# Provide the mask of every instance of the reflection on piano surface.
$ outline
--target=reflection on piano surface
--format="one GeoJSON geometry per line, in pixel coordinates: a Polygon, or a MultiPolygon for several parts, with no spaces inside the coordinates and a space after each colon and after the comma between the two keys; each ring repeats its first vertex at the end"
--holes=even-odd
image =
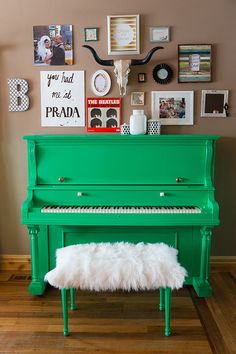
{"type": "Polygon", "coordinates": [[[28,196],[22,207],[22,222],[28,226],[31,242],[32,264],[32,280],[29,289],[32,294],[43,294],[45,286],[44,274],[55,266],[55,249],[74,243],[127,241],[132,242],[164,242],[178,248],[180,261],[189,273],[185,283],[193,285],[199,296],[210,296],[211,289],[208,279],[211,236],[213,227],[219,224],[218,205],[214,198],[214,150],[217,137],[213,136],[168,135],[158,136],[133,136],[99,135],[70,136],[30,136],[25,138],[28,142],[28,159],[29,173],[28,196]]]}

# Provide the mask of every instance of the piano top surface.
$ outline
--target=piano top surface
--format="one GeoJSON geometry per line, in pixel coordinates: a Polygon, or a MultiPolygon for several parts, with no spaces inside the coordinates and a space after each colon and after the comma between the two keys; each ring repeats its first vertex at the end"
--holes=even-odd
{"type": "Polygon", "coordinates": [[[138,140],[194,140],[215,140],[219,139],[219,136],[213,135],[183,135],[179,134],[173,135],[174,134],[162,135],[130,135],[112,134],[92,133],[83,135],[73,134],[63,135],[59,134],[53,135],[38,135],[24,136],[23,138],[26,140],[34,140],[38,141],[47,140],[58,140],[62,139],[71,140],[78,140],[76,139],[85,140],[108,140],[112,139],[117,140],[121,139],[126,140],[131,140],[129,139],[138,140]]]}

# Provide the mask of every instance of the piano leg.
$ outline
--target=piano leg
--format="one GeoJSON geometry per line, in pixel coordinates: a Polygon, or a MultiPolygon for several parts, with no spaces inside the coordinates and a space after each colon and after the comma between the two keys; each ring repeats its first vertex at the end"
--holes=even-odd
{"type": "Polygon", "coordinates": [[[39,227],[35,225],[30,225],[32,226],[28,226],[28,229],[30,238],[31,250],[31,254],[32,280],[29,286],[29,290],[30,294],[37,295],[42,295],[44,292],[46,284],[45,284],[44,280],[39,277],[39,262],[38,241],[38,237],[39,227]]]}
{"type": "Polygon", "coordinates": [[[212,290],[208,280],[209,273],[210,253],[212,229],[206,227],[202,227],[201,230],[202,239],[201,254],[200,272],[200,276],[198,277],[194,277],[193,280],[193,285],[195,290],[199,297],[208,297],[212,295],[212,290]]]}

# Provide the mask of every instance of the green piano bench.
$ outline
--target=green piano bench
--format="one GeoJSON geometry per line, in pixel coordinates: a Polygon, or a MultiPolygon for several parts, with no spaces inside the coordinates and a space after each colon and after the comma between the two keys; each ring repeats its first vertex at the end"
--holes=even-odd
{"type": "Polygon", "coordinates": [[[160,290],[160,301],[159,310],[165,310],[165,335],[169,336],[171,332],[170,327],[170,310],[172,290],[182,288],[186,274],[186,270],[178,263],[177,257],[178,251],[174,248],[162,243],[147,244],[141,243],[136,244],[123,242],[115,243],[92,243],[68,246],[56,250],[56,267],[45,275],[45,280],[51,285],[57,288],[61,289],[62,309],[64,324],[64,335],[68,336],[68,289],[70,289],[71,305],[72,310],[76,309],[75,300],[75,289],[98,291],[113,291],[121,289],[127,291],[133,290],[137,291],[142,290],[160,290]]]}

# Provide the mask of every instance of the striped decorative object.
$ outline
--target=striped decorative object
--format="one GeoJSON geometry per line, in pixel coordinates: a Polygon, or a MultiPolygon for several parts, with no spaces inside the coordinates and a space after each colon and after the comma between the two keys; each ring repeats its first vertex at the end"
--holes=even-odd
{"type": "Polygon", "coordinates": [[[140,52],[139,24],[139,15],[126,15],[122,16],[107,16],[108,26],[108,54],[113,55],[117,54],[121,55],[130,54],[139,54],[140,52]]]}
{"type": "Polygon", "coordinates": [[[178,45],[178,67],[179,71],[178,80],[180,82],[211,82],[211,70],[212,72],[211,63],[211,45],[205,44],[203,45],[178,45]]]}

